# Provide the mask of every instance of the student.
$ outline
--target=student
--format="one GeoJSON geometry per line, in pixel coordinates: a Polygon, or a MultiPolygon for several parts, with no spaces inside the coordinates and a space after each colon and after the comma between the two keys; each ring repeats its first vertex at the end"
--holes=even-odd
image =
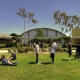
{"type": "Polygon", "coordinates": [[[54,62],[55,52],[57,48],[57,46],[56,42],[53,42],[53,43],[51,47],[51,52],[50,57],[52,61],[51,63],[54,64],[54,62]]]}
{"type": "Polygon", "coordinates": [[[79,61],[80,59],[80,41],[79,41],[77,47],[77,51],[79,61]]]}
{"type": "Polygon", "coordinates": [[[11,60],[16,60],[16,51],[13,51],[10,58],[8,59],[11,60]]]}
{"type": "Polygon", "coordinates": [[[75,59],[78,58],[79,52],[79,48],[78,50],[79,46],[79,41],[76,47],[76,50],[75,59]]]}
{"type": "Polygon", "coordinates": [[[69,42],[68,47],[69,59],[69,61],[72,54],[72,46],[71,42],[69,42]]]}
{"type": "Polygon", "coordinates": [[[42,41],[40,44],[41,49],[42,47],[43,49],[43,45],[44,45],[42,41]]]}
{"type": "Polygon", "coordinates": [[[36,57],[36,64],[39,64],[38,59],[39,61],[39,48],[38,41],[35,45],[35,49],[36,57]]]}
{"type": "Polygon", "coordinates": [[[9,60],[6,58],[6,55],[2,55],[1,57],[2,65],[6,65],[15,66],[17,65],[16,61],[15,63],[13,63],[9,60]]]}

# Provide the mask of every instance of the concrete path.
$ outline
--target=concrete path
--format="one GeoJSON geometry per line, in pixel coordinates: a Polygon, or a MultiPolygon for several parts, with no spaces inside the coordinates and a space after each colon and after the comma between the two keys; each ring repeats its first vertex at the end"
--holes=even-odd
{"type": "Polygon", "coordinates": [[[0,53],[8,53],[8,50],[0,50],[0,53]]]}

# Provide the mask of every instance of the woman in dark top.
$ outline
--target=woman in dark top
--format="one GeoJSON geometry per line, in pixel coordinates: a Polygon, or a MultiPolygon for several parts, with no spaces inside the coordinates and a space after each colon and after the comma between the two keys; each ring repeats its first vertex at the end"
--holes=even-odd
{"type": "Polygon", "coordinates": [[[69,42],[68,47],[69,59],[69,61],[72,54],[72,46],[71,42],[69,42]]]}
{"type": "Polygon", "coordinates": [[[16,52],[14,52],[16,51],[12,52],[11,57],[10,56],[9,60],[16,60],[16,52]]]}
{"type": "Polygon", "coordinates": [[[76,52],[75,59],[78,57],[79,60],[80,58],[80,43],[79,41],[76,48],[76,52]]]}
{"type": "Polygon", "coordinates": [[[78,54],[79,50],[78,49],[79,45],[79,41],[76,47],[76,52],[75,59],[78,58],[78,55],[79,53],[78,54]]]}

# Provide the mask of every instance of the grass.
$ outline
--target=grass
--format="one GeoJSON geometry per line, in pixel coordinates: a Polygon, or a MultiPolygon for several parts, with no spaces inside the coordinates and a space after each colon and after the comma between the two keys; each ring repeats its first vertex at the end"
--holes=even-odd
{"type": "MultiPolygon", "coordinates": [[[[16,61],[20,63],[16,66],[6,66],[0,65],[0,80],[80,80],[80,62],[78,60],[74,60],[74,55],[76,54],[73,54],[71,58],[73,59],[69,61],[68,60],[68,54],[66,53],[59,53],[55,55],[55,64],[50,64],[51,60],[50,58],[50,54],[39,54],[39,62],[40,60],[41,64],[35,64],[35,54],[33,53],[21,53],[23,54],[19,53],[21,54],[17,54],[17,60],[16,60],[12,62],[16,62],[16,61]]],[[[10,55],[10,53],[5,55],[7,55],[8,58],[10,55]]],[[[0,55],[2,55],[1,53],[0,55]]]]}

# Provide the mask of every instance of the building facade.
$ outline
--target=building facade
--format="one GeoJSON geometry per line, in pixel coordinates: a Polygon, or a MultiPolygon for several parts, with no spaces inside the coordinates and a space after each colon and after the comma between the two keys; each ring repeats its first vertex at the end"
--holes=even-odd
{"type": "Polygon", "coordinates": [[[12,42],[13,40],[12,41],[12,36],[11,36],[8,34],[4,34],[0,33],[0,44],[8,44],[12,42]]]}
{"type": "MultiPolygon", "coordinates": [[[[45,36],[44,38],[56,38],[63,36],[64,36],[64,34],[56,30],[48,28],[40,28],[43,29],[44,33],[44,37],[45,36]]],[[[25,33],[22,34],[22,39],[21,39],[23,44],[24,44],[24,40],[25,38],[25,43],[28,43],[28,40],[31,39],[35,38],[36,34],[38,28],[37,28],[30,30],[25,32],[25,33]]],[[[42,38],[42,37],[41,36],[41,38],[42,38]]]]}
{"type": "Polygon", "coordinates": [[[80,40],[80,28],[74,28],[76,29],[72,30],[72,40],[73,44],[77,44],[80,40]]]}

